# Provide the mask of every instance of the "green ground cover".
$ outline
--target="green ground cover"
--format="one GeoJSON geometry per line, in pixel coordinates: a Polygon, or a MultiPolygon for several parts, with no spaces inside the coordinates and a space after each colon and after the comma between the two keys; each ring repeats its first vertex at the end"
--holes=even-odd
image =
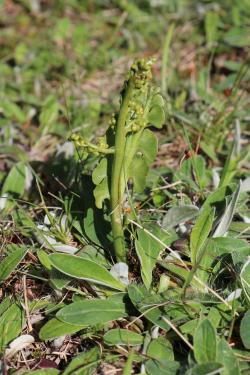
{"type": "Polygon", "coordinates": [[[58,0],[0,1],[0,269],[0,374],[106,374],[227,375],[250,374],[250,222],[249,199],[250,183],[249,108],[250,1],[140,0],[58,0]]]}

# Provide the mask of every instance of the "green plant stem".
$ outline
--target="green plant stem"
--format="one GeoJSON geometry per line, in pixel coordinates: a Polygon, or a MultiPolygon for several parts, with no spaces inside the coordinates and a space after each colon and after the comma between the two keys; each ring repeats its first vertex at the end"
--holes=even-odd
{"type": "Polygon", "coordinates": [[[126,364],[125,365],[123,371],[123,375],[130,375],[132,372],[133,361],[135,356],[134,357],[134,352],[132,349],[131,352],[129,352],[126,364]]]}
{"type": "Polygon", "coordinates": [[[126,130],[125,126],[129,107],[129,102],[132,96],[134,85],[132,77],[128,82],[127,86],[123,95],[121,106],[118,118],[115,139],[115,149],[113,163],[112,167],[111,184],[111,197],[110,201],[111,205],[111,222],[114,245],[115,253],[117,261],[126,261],[126,254],[124,236],[123,226],[122,209],[122,205],[123,193],[121,188],[123,176],[123,171],[125,151],[126,141],[126,130]]]}

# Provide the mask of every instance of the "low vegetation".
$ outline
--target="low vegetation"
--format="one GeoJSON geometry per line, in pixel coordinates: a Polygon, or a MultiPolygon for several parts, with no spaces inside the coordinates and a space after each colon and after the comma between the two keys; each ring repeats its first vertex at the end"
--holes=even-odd
{"type": "Polygon", "coordinates": [[[249,25],[250,7],[247,0],[237,3],[224,0],[220,2],[184,0],[168,1],[143,0],[137,1],[107,0],[29,1],[5,1],[0,10],[0,77],[1,92],[0,119],[0,374],[68,374],[227,375],[250,374],[250,226],[249,197],[250,186],[249,107],[249,25]]]}

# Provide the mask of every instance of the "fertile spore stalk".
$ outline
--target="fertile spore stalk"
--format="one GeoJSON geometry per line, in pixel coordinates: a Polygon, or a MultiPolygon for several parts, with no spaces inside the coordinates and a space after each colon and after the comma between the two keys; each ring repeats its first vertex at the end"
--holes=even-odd
{"type": "Polygon", "coordinates": [[[126,261],[126,252],[124,235],[123,208],[126,187],[128,180],[132,180],[134,185],[134,191],[140,192],[143,191],[149,166],[155,158],[157,150],[157,140],[153,132],[146,128],[148,125],[160,128],[164,122],[165,118],[164,109],[164,102],[157,88],[149,87],[149,83],[152,77],[151,69],[152,65],[152,60],[146,60],[142,59],[134,63],[130,70],[122,91],[120,108],[118,114],[112,117],[109,130],[106,137],[101,137],[96,145],[87,141],[77,134],[72,135],[71,139],[79,146],[83,147],[86,152],[101,156],[101,160],[92,173],[92,179],[96,187],[94,191],[96,206],[101,210],[105,200],[109,198],[110,206],[111,226],[112,230],[115,254],[117,261],[126,261]],[[111,132],[113,137],[107,136],[111,132]]]}
{"type": "MultiPolygon", "coordinates": [[[[125,173],[124,162],[126,143],[126,136],[128,132],[128,128],[126,125],[131,109],[134,110],[134,117],[137,118],[136,113],[136,109],[133,101],[140,92],[151,78],[151,61],[146,62],[143,60],[134,64],[133,64],[130,71],[128,80],[125,82],[120,109],[117,123],[115,139],[115,151],[112,169],[111,186],[111,195],[110,199],[111,207],[111,221],[114,245],[116,257],[118,261],[126,261],[126,255],[123,225],[123,211],[122,207],[124,191],[123,193],[123,182],[125,173]]],[[[139,131],[141,128],[140,124],[133,123],[130,131],[139,131]]]]}

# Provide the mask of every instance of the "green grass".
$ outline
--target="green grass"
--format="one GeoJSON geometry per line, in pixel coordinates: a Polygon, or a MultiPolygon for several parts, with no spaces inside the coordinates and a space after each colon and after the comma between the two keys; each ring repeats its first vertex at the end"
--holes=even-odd
{"type": "MultiPolygon", "coordinates": [[[[0,241],[0,372],[11,374],[100,374],[117,373],[185,375],[208,374],[236,375],[249,373],[250,343],[249,325],[250,277],[249,257],[250,253],[249,170],[250,157],[249,136],[249,26],[250,6],[247,0],[239,2],[224,0],[219,2],[187,0],[165,1],[142,0],[34,1],[0,1],[0,241]],[[123,115],[120,93],[129,68],[136,59],[155,58],[151,85],[161,86],[157,109],[149,121],[149,125],[161,124],[138,133],[138,119],[129,112],[123,115]],[[115,124],[120,117],[126,117],[125,125],[134,131],[126,130],[125,155],[119,160],[130,179],[120,175],[112,155],[117,149],[115,124]],[[120,210],[119,236],[123,236],[122,257],[117,256],[114,223],[117,199],[120,210]],[[164,115],[158,110],[163,97],[164,115]],[[109,198],[113,193],[115,197],[110,207],[109,198]],[[155,155],[156,138],[159,152],[155,155]],[[117,265],[117,257],[125,262],[117,265]]],[[[136,102],[145,110],[148,102],[140,91],[136,92],[136,102]]]]}

